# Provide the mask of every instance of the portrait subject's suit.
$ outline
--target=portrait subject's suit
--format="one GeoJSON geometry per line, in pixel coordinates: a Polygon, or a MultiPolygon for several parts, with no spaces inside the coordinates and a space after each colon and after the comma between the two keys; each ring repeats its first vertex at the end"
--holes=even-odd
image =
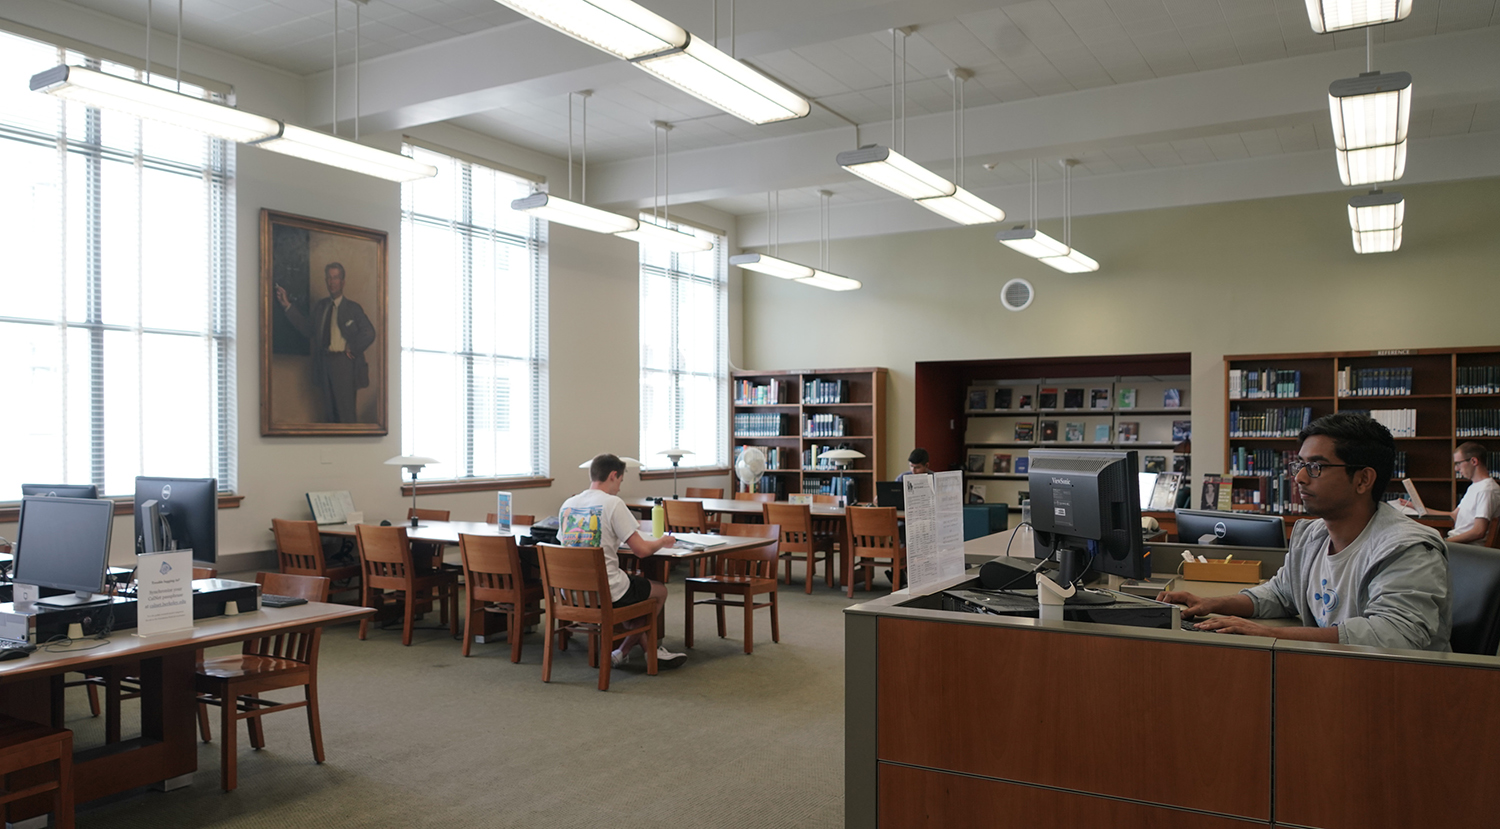
{"type": "Polygon", "coordinates": [[[325,297],[314,304],[308,317],[304,317],[294,306],[284,309],[290,323],[310,341],[311,381],[320,396],[323,407],[323,422],[342,423],[359,422],[356,410],[356,390],[370,386],[368,365],[363,352],[375,342],[376,330],[359,304],[345,297],[338,299],[336,315],[333,298],[325,297]],[[344,347],[338,349],[340,339],[344,347]]]}

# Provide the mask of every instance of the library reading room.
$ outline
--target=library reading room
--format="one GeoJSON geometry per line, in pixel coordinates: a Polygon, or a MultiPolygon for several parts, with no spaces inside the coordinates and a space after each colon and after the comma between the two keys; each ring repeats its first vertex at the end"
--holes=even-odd
{"type": "Polygon", "coordinates": [[[1500,734],[1500,1],[1477,0],[0,0],[0,392],[0,811],[6,828],[499,827],[1325,829],[1494,826],[1500,793],[1477,788],[1500,734]]]}

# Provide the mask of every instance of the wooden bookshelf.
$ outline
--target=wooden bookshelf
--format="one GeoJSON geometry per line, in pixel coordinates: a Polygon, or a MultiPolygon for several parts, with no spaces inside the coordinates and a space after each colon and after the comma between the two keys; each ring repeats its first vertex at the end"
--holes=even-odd
{"type": "MultiPolygon", "coordinates": [[[[1451,511],[1469,484],[1453,478],[1451,460],[1457,445],[1470,440],[1500,442],[1500,428],[1490,435],[1459,433],[1469,411],[1488,412],[1492,422],[1500,418],[1500,394],[1458,392],[1459,377],[1474,378],[1476,369],[1495,368],[1493,375],[1500,375],[1500,346],[1444,349],[1403,349],[1283,354],[1235,355],[1225,357],[1226,409],[1226,476],[1238,492],[1271,494],[1270,502],[1243,503],[1240,496],[1233,508],[1285,513],[1301,512],[1295,503],[1280,467],[1282,458],[1297,451],[1296,433],[1304,423],[1337,411],[1400,412],[1381,415],[1392,421],[1398,455],[1395,479],[1411,478],[1428,507],[1451,511]],[[1303,414],[1289,420],[1285,417],[1271,435],[1242,426],[1264,420],[1270,411],[1296,409],[1303,414]],[[1246,397],[1252,385],[1246,373],[1257,372],[1253,388],[1260,389],[1265,372],[1272,371],[1271,396],[1246,397]],[[1287,381],[1278,395],[1273,388],[1276,371],[1287,381]],[[1246,469],[1246,458],[1252,459],[1253,469],[1246,469]]],[[[1401,489],[1397,482],[1387,493],[1401,489]]]]}
{"type": "Polygon", "coordinates": [[[874,501],[874,482],[885,473],[885,412],[887,368],[841,368],[812,370],[741,371],[732,373],[731,395],[732,427],[731,458],[736,458],[739,447],[755,445],[775,454],[777,464],[768,463],[767,476],[783,495],[816,490],[815,484],[831,481],[835,476],[853,478],[852,501],[863,503],[874,501]],[[803,460],[816,447],[847,448],[862,452],[866,457],[853,460],[845,470],[830,466],[804,467],[803,460]],[[768,416],[779,419],[779,435],[743,433],[740,425],[768,416]],[[811,383],[820,383],[823,394],[809,394],[811,383]],[[815,427],[822,427],[826,433],[809,433],[815,427]],[[774,385],[777,395],[769,393],[774,385]]]}

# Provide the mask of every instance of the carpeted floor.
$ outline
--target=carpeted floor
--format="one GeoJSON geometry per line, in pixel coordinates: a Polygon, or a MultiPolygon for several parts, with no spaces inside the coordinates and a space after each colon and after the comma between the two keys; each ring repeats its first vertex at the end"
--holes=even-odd
{"type": "MultiPolygon", "coordinates": [[[[820,583],[806,596],[799,582],[782,588],[781,643],[770,642],[768,611],[758,611],[756,653],[743,655],[739,616],[731,610],[727,639],[717,639],[710,608],[699,608],[696,646],[682,668],[647,677],[640,651],[601,694],[581,642],[559,656],[550,685],[540,681],[541,636],[529,635],[521,664],[510,664],[506,643],[478,645],[468,660],[431,615],[409,649],[401,646],[399,629],[376,631],[360,643],[353,625],[329,629],[323,639],[320,686],[327,763],[313,763],[304,715],[297,711],[266,717],[267,750],[251,751],[241,729],[238,790],[226,794],[219,788],[219,744],[200,745],[198,770],[192,786],[169,793],[143,791],[80,811],[79,827],[236,827],[516,827],[542,825],[565,827],[835,827],[843,824],[843,608],[852,603],[820,583]]],[[[99,742],[103,720],[89,719],[81,688],[69,690],[69,723],[84,746],[99,742]]],[[[683,650],[681,580],[673,580],[668,608],[669,648],[683,650]]]]}

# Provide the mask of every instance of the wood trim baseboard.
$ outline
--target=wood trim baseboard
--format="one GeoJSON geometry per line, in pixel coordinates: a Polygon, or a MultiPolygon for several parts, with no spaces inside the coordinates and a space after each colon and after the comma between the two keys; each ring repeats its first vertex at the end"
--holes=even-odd
{"type": "MultiPolygon", "coordinates": [[[[732,471],[729,467],[678,469],[677,474],[678,480],[694,478],[728,475],[732,471]]],[[[673,471],[669,468],[665,470],[640,470],[640,480],[669,480],[673,478],[673,471]]]]}
{"type": "MultiPolygon", "coordinates": [[[[245,497],[241,494],[231,493],[219,493],[218,498],[218,509],[238,509],[245,497]]],[[[9,504],[0,505],[0,523],[15,523],[19,520],[20,504],[13,502],[9,504]]],[[[122,499],[113,499],[115,503],[114,512],[116,516],[133,514],[134,504],[133,498],[122,499]]]]}
{"type": "MultiPolygon", "coordinates": [[[[416,494],[421,495],[445,494],[550,487],[555,479],[549,477],[526,477],[522,478],[480,479],[453,481],[423,482],[419,480],[416,485],[416,494]]],[[[413,496],[413,484],[407,483],[401,486],[401,493],[403,497],[413,496]]]]}

